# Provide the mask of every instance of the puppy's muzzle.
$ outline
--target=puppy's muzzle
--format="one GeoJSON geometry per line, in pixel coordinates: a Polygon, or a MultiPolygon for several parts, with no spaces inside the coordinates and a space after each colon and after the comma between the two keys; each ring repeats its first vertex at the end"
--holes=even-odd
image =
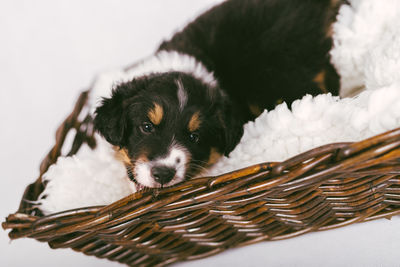
{"type": "Polygon", "coordinates": [[[139,158],[135,163],[132,172],[135,182],[145,187],[154,188],[158,188],[166,186],[171,186],[184,181],[186,174],[186,167],[190,161],[190,154],[186,148],[174,142],[170,147],[166,155],[149,160],[143,160],[139,158]]]}
{"type": "Polygon", "coordinates": [[[176,173],[176,170],[177,169],[166,166],[155,166],[151,168],[151,174],[154,179],[159,183],[162,185],[169,183],[174,177],[176,173]]]}

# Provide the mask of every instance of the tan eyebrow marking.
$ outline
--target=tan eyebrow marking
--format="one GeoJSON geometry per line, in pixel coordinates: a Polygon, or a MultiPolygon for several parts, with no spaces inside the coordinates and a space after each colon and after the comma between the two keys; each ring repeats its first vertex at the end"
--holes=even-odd
{"type": "Polygon", "coordinates": [[[200,112],[198,111],[194,113],[191,118],[188,125],[188,130],[191,132],[193,132],[199,129],[202,122],[201,123],[200,116],[200,112]]]}
{"type": "Polygon", "coordinates": [[[163,108],[158,104],[153,102],[154,106],[148,113],[148,117],[151,122],[155,125],[159,125],[161,122],[164,114],[163,113],[163,108]]]}

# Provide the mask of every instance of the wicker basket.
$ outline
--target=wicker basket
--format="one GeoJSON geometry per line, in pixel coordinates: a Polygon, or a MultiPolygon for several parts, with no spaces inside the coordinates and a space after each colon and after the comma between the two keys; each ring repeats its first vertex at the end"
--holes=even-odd
{"type": "Polygon", "coordinates": [[[200,258],[219,253],[227,249],[267,240],[276,240],[288,238],[314,231],[326,230],[351,224],[400,214],[400,128],[357,143],[338,143],[326,145],[296,156],[286,161],[261,164],[216,177],[208,177],[197,179],[169,188],[145,192],[138,192],[108,206],[87,207],[44,216],[28,200],[36,200],[45,187],[40,178],[60,155],[66,137],[71,128],[77,131],[69,155],[75,154],[84,142],[94,147],[92,120],[84,107],[88,98],[88,92],[82,92],[73,111],[62,124],[56,133],[56,144],[41,164],[40,177],[25,190],[18,212],[10,215],[2,225],[4,229],[12,229],[9,235],[11,239],[28,237],[49,243],[51,248],[70,248],[83,253],[135,266],[163,266],[175,262],[200,258]]]}

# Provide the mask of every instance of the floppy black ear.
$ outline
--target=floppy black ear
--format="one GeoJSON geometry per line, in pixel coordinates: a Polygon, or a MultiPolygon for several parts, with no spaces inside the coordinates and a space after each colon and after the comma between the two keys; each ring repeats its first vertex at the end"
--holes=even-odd
{"type": "Polygon", "coordinates": [[[226,126],[225,133],[225,147],[224,156],[228,156],[230,152],[234,149],[241,139],[243,135],[243,124],[239,123],[239,119],[237,117],[236,119],[231,116],[231,118],[228,118],[226,122],[227,128],[226,126]]]}
{"type": "Polygon", "coordinates": [[[113,91],[111,98],[103,98],[101,105],[96,109],[95,113],[94,126],[97,131],[110,143],[117,146],[123,146],[124,140],[124,134],[126,130],[125,108],[123,104],[124,100],[124,96],[118,89],[113,91]]]}
{"type": "Polygon", "coordinates": [[[139,78],[136,78],[129,82],[120,84],[116,88],[112,90],[112,94],[111,98],[103,98],[101,105],[95,110],[94,128],[102,135],[103,135],[108,142],[114,145],[122,147],[125,143],[125,137],[127,129],[126,110],[129,104],[129,99],[135,96],[147,87],[149,82],[147,76],[143,76],[139,78]]]}
{"type": "Polygon", "coordinates": [[[237,111],[235,111],[230,103],[225,103],[224,107],[224,111],[220,114],[219,119],[223,129],[224,147],[223,152],[225,156],[228,156],[230,152],[234,149],[241,139],[243,135],[243,129],[244,121],[237,111]]]}

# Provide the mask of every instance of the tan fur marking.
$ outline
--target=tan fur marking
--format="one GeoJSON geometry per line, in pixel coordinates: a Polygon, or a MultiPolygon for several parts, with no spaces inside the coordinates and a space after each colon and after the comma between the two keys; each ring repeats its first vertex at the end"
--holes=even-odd
{"type": "Polygon", "coordinates": [[[344,1],[342,0],[332,0],[330,1],[331,7],[332,8],[336,8],[340,5],[343,4],[344,1]]]}
{"type": "Polygon", "coordinates": [[[210,155],[209,159],[207,163],[207,165],[211,165],[217,162],[222,156],[222,154],[218,152],[216,148],[212,147],[210,151],[210,155]]]}
{"type": "Polygon", "coordinates": [[[129,156],[127,150],[123,148],[123,149],[116,148],[115,151],[116,149],[116,156],[115,154],[116,159],[121,161],[125,164],[131,165],[132,164],[129,156]]]}
{"type": "Polygon", "coordinates": [[[324,70],[322,70],[314,77],[313,82],[315,82],[321,90],[324,93],[328,93],[328,92],[325,85],[326,71],[324,70]]]}
{"type": "MultiPolygon", "coordinates": [[[[133,166],[134,164],[129,156],[127,149],[123,148],[114,147],[115,153],[115,158],[120,161],[127,165],[133,166]]],[[[148,162],[149,161],[147,157],[147,152],[144,150],[136,161],[148,162]]]]}
{"type": "Polygon", "coordinates": [[[252,114],[258,117],[262,112],[262,110],[258,105],[250,104],[249,105],[249,109],[252,114]]]}
{"type": "Polygon", "coordinates": [[[191,132],[193,132],[199,129],[202,122],[201,121],[199,117],[200,116],[200,112],[195,112],[192,116],[189,122],[188,126],[188,130],[191,132]]]}
{"type": "Polygon", "coordinates": [[[140,156],[137,160],[139,162],[148,162],[149,160],[146,155],[147,154],[144,154],[140,156]]]}
{"type": "Polygon", "coordinates": [[[336,20],[336,17],[338,13],[340,6],[344,4],[346,2],[343,0],[330,0],[330,5],[327,12],[323,29],[325,33],[325,37],[328,38],[332,38],[334,32],[333,31],[333,24],[336,20]]]}
{"type": "Polygon", "coordinates": [[[154,106],[148,113],[148,117],[151,122],[155,125],[159,125],[161,122],[164,114],[163,113],[163,109],[159,104],[155,103],[154,102],[154,106]]]}

